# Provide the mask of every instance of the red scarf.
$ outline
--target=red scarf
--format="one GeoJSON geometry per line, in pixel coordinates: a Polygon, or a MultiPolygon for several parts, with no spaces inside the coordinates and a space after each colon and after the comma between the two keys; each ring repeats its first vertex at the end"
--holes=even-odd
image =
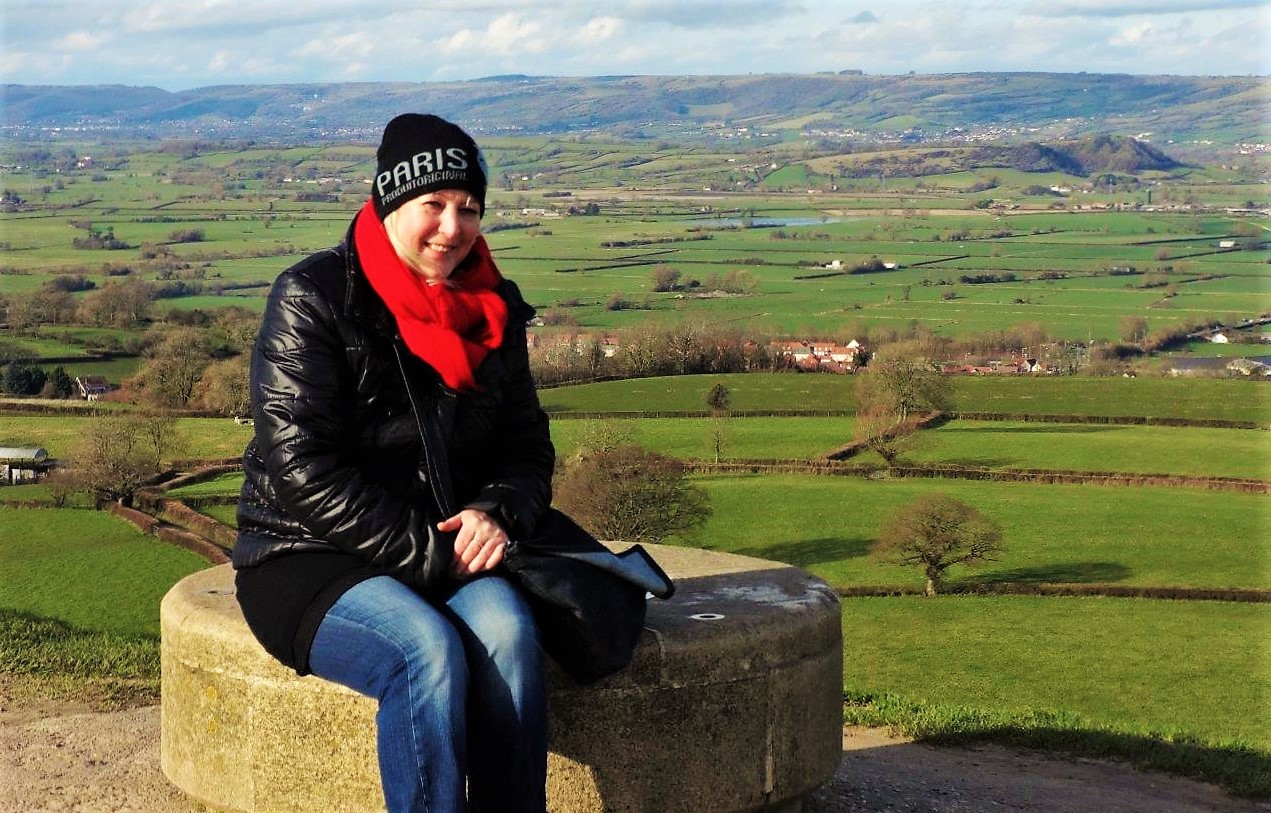
{"type": "Polygon", "coordinates": [[[501,344],[507,317],[507,305],[494,289],[501,279],[484,238],[478,237],[468,257],[452,277],[444,283],[431,284],[401,261],[391,243],[383,224],[376,215],[372,203],[368,202],[358,214],[354,228],[354,241],[363,271],[372,287],[385,303],[395,318],[402,337],[411,352],[437,370],[446,384],[456,390],[477,390],[474,372],[489,352],[501,344]]]}

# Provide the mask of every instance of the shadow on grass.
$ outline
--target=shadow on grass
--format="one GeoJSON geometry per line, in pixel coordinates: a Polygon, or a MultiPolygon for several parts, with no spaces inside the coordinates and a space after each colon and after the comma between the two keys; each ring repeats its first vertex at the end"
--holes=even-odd
{"type": "Polygon", "coordinates": [[[868,555],[872,540],[865,538],[851,538],[831,537],[792,542],[785,542],[741,548],[735,551],[741,554],[785,563],[804,568],[814,565],[846,559],[863,557],[868,555]]]}
{"type": "Polygon", "coordinates": [[[939,465],[946,465],[961,466],[971,468],[1005,468],[1020,463],[1019,459],[1002,457],[957,457],[944,460],[934,461],[939,465]]]}
{"type": "Polygon", "coordinates": [[[12,609],[0,608],[0,673],[44,675],[61,675],[78,678],[157,678],[159,674],[159,640],[157,636],[129,636],[79,628],[60,620],[12,609]]]}
{"type": "Polygon", "coordinates": [[[1074,583],[1078,584],[1103,583],[1122,581],[1131,575],[1131,569],[1123,564],[1112,562],[1070,562],[1041,567],[1032,567],[997,570],[972,577],[961,579],[956,582],[959,586],[990,585],[1009,583],[1026,583],[1033,584],[1048,583],[1055,584],[1074,583]]]}
{"type": "Polygon", "coordinates": [[[1114,425],[1075,424],[1040,424],[1025,426],[978,426],[956,427],[951,430],[960,433],[1028,434],[1077,434],[1098,433],[1114,431],[1125,427],[1114,425]]]}
{"type": "Polygon", "coordinates": [[[1213,783],[1236,795],[1262,799],[1271,798],[1271,752],[1244,744],[1207,742],[1184,732],[1128,731],[1105,728],[1074,714],[1047,710],[1001,711],[942,705],[909,700],[886,693],[877,694],[847,690],[844,694],[844,720],[850,724],[892,727],[917,740],[935,744],[963,744],[983,742],[1050,751],[1078,757],[1124,760],[1136,766],[1213,783]]]}
{"type": "Polygon", "coordinates": [[[95,710],[104,711],[158,703],[160,694],[159,637],[120,635],[78,628],[63,621],[8,608],[0,608],[0,688],[15,701],[51,701],[61,703],[82,703],[95,710]]]}

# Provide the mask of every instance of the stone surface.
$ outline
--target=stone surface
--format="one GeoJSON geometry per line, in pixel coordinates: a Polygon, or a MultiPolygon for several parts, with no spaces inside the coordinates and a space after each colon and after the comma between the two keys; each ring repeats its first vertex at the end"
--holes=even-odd
{"type": "MultiPolygon", "coordinates": [[[[671,601],[651,601],[646,627],[630,667],[591,686],[578,686],[550,663],[548,804],[554,813],[647,811],[695,813],[798,810],[799,801],[833,774],[840,758],[842,655],[838,600],[825,584],[796,568],[746,557],[664,546],[646,546],[678,584],[671,601]]],[[[173,587],[161,606],[163,681],[160,764],[171,782],[211,808],[228,811],[383,810],[374,751],[374,701],[315,677],[301,678],[275,662],[255,642],[239,614],[228,565],[197,572],[173,587]]]]}

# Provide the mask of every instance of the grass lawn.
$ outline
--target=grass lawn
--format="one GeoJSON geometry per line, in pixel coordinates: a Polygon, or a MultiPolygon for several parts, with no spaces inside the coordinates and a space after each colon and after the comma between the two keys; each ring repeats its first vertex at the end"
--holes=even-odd
{"type": "Polygon", "coordinates": [[[905,457],[913,462],[954,464],[995,468],[1024,468],[1216,476],[1271,480],[1271,433],[1267,430],[1021,422],[988,422],[956,420],[936,429],[924,431],[917,438],[917,447],[905,457]]]}
{"type": "Polygon", "coordinates": [[[0,506],[0,573],[0,609],[20,611],[87,630],[130,636],[157,637],[159,630],[158,605],[164,593],[182,577],[208,566],[205,560],[190,552],[164,543],[112,515],[89,510],[21,509],[0,506]]]}
{"type": "Polygon", "coordinates": [[[654,451],[678,458],[714,460],[716,433],[720,436],[721,459],[781,458],[808,459],[819,457],[852,441],[853,426],[851,416],[778,418],[742,417],[723,419],[699,418],[671,418],[556,420],[551,423],[551,432],[558,456],[565,457],[575,452],[581,439],[600,423],[609,431],[654,451]]]}
{"type": "MultiPolygon", "coordinates": [[[[1019,468],[1227,477],[1271,480],[1271,433],[1264,430],[1096,424],[956,420],[913,436],[903,459],[918,463],[963,465],[998,469],[1019,468]]],[[[725,419],[697,418],[614,418],[575,420],[558,418],[550,425],[559,456],[570,456],[587,434],[597,431],[597,427],[658,452],[685,459],[714,460],[717,432],[720,436],[720,459],[817,459],[853,440],[852,417],[742,417],[725,419]]],[[[856,459],[865,462],[883,462],[873,452],[862,452],[856,459]]]]}
{"type": "Polygon", "coordinates": [[[175,498],[210,496],[237,495],[243,483],[244,477],[240,470],[222,474],[212,479],[171,489],[165,493],[175,498]]]}
{"type": "MultiPolygon", "coordinates": [[[[74,449],[76,441],[92,428],[95,418],[88,416],[19,416],[0,412],[0,445],[40,446],[48,450],[52,457],[66,456],[74,449]]],[[[252,435],[252,427],[236,425],[230,418],[180,418],[177,423],[180,448],[173,453],[175,457],[214,459],[239,457],[252,435]]]]}
{"type": "Polygon", "coordinates": [[[1271,605],[1228,602],[1186,602],[1139,599],[940,596],[844,599],[842,608],[845,653],[844,684],[860,691],[885,691],[924,702],[1004,711],[1049,710],[1073,713],[1102,724],[1142,733],[1189,734],[1214,743],[1238,742],[1271,752],[1271,732],[1265,717],[1271,697],[1271,653],[1258,643],[1271,640],[1271,605]]]}
{"type": "Polygon", "coordinates": [[[1264,588],[1271,584],[1271,558],[1267,551],[1266,529],[1271,526],[1271,496],[1183,489],[916,479],[865,480],[860,478],[804,475],[746,475],[696,478],[710,496],[713,513],[693,542],[704,547],[786,562],[808,569],[836,587],[879,585],[921,588],[921,570],[880,563],[868,554],[883,518],[922,494],[938,489],[981,510],[1003,526],[1004,550],[999,561],[986,563],[978,569],[954,568],[949,571],[951,585],[1009,581],[1210,588],[1264,588]]]}
{"type": "Polygon", "coordinates": [[[236,505],[218,505],[214,506],[210,506],[200,509],[200,512],[215,519],[230,528],[236,528],[236,505]]]}
{"type": "MultiPolygon", "coordinates": [[[[1207,379],[1044,377],[967,377],[953,379],[955,408],[960,411],[1047,415],[1141,416],[1243,421],[1271,424],[1271,388],[1256,381],[1207,379]]],[[[730,389],[732,410],[853,411],[854,377],[823,374],[771,373],[661,377],[606,382],[542,390],[539,396],[548,412],[633,412],[706,410],[706,395],[717,382],[730,389]]]]}

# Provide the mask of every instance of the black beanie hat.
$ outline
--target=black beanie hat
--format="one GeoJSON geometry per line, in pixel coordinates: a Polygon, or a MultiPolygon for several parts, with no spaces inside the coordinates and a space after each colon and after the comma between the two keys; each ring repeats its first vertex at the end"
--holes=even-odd
{"type": "Polygon", "coordinates": [[[435,115],[410,113],[397,116],[386,125],[377,153],[377,172],[372,184],[372,197],[377,216],[382,220],[391,212],[415,197],[441,189],[460,189],[472,193],[484,213],[487,172],[485,161],[473,139],[458,126],[435,115]]]}

